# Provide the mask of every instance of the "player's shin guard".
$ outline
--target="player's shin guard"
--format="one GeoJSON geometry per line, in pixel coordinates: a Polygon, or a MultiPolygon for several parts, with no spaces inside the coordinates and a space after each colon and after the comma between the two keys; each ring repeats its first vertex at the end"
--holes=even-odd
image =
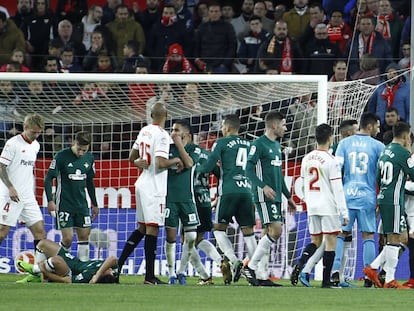
{"type": "Polygon", "coordinates": [[[121,254],[118,260],[118,265],[121,269],[124,264],[126,260],[134,250],[136,247],[138,245],[145,235],[142,233],[137,229],[132,232],[125,244],[121,254]]]}
{"type": "Polygon", "coordinates": [[[213,232],[214,236],[217,242],[219,247],[226,257],[233,263],[237,261],[238,260],[234,252],[233,247],[225,232],[220,230],[216,230],[214,231],[213,232]]]}
{"type": "Polygon", "coordinates": [[[323,285],[327,285],[330,284],[331,280],[331,273],[335,256],[335,252],[333,251],[325,251],[323,257],[323,285]]]}
{"type": "Polygon", "coordinates": [[[197,233],[193,231],[189,231],[191,232],[185,232],[184,235],[184,242],[183,244],[181,257],[180,266],[177,272],[177,274],[181,274],[185,272],[189,259],[189,258],[194,247],[196,237],[197,233]]]}
{"type": "Polygon", "coordinates": [[[252,269],[255,270],[257,269],[259,263],[263,257],[264,255],[265,257],[274,242],[274,240],[267,234],[261,238],[253,255],[250,259],[248,266],[252,269]]]}
{"type": "Polygon", "coordinates": [[[89,246],[89,242],[87,241],[78,241],[77,246],[77,251],[78,257],[81,261],[85,262],[89,260],[90,259],[89,252],[90,251],[89,246]]]}
{"type": "Polygon", "coordinates": [[[312,270],[320,260],[323,256],[326,242],[323,240],[321,244],[316,250],[312,256],[310,257],[302,270],[303,273],[307,273],[310,274],[312,270]]]}
{"type": "Polygon", "coordinates": [[[145,243],[144,247],[145,251],[146,267],[146,272],[145,277],[147,280],[151,280],[155,277],[154,270],[156,254],[157,244],[157,236],[150,235],[146,235],[145,238],[145,243]]]}
{"type": "Polygon", "coordinates": [[[336,242],[335,257],[332,269],[332,271],[340,271],[342,261],[344,244],[344,237],[342,236],[338,236],[336,242]]]}
{"type": "Polygon", "coordinates": [[[201,278],[201,279],[205,280],[209,278],[210,277],[202,262],[199,254],[196,248],[193,248],[191,254],[190,258],[190,262],[193,266],[201,278]]]}
{"type": "Polygon", "coordinates": [[[249,258],[252,258],[255,251],[257,247],[257,242],[254,233],[253,233],[249,235],[244,235],[243,238],[246,245],[247,250],[249,258]]]}
{"type": "Polygon", "coordinates": [[[216,248],[210,241],[202,239],[197,245],[197,247],[201,250],[219,266],[221,265],[221,261],[222,259],[220,254],[217,250],[216,248]]]}
{"type": "Polygon", "coordinates": [[[167,262],[169,277],[175,277],[176,275],[175,271],[176,251],[176,242],[170,242],[166,241],[165,244],[165,250],[167,262]]]}
{"type": "Polygon", "coordinates": [[[398,260],[399,245],[388,244],[384,247],[385,259],[384,269],[386,273],[386,277],[385,282],[387,283],[393,281],[395,278],[395,271],[397,266],[398,260]]]}
{"type": "Polygon", "coordinates": [[[299,260],[299,266],[302,267],[305,265],[305,264],[309,259],[315,252],[317,248],[315,244],[313,243],[309,243],[306,247],[301,256],[299,260]]]}
{"type": "Polygon", "coordinates": [[[363,263],[364,267],[370,264],[375,258],[375,241],[372,239],[367,239],[363,241],[363,263]]]}

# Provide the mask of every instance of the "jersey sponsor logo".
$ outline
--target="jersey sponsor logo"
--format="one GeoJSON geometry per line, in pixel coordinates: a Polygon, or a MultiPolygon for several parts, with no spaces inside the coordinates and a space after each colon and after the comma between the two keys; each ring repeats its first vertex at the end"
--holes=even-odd
{"type": "Polygon", "coordinates": [[[69,162],[68,167],[73,167],[73,165],[74,164],[70,163],[69,162]]]}
{"type": "Polygon", "coordinates": [[[75,172],[75,174],[70,174],[69,173],[68,178],[75,181],[80,181],[85,180],[87,176],[85,175],[87,174],[82,174],[82,173],[78,168],[75,172]]]}
{"type": "Polygon", "coordinates": [[[249,154],[251,156],[253,156],[255,154],[256,150],[256,146],[252,146],[250,149],[249,154]]]}
{"type": "Polygon", "coordinates": [[[87,170],[88,169],[90,165],[87,161],[86,163],[85,161],[84,166],[87,170]]]}
{"type": "Polygon", "coordinates": [[[346,192],[346,195],[349,196],[364,196],[364,191],[358,189],[360,188],[356,187],[354,188],[348,188],[346,192]]]}
{"type": "Polygon", "coordinates": [[[75,257],[69,253],[67,251],[64,255],[66,258],[71,259],[73,260],[75,257]]]}
{"type": "Polygon", "coordinates": [[[56,168],[56,161],[57,160],[53,159],[50,164],[49,169],[53,169],[52,170],[56,168]]]}
{"type": "Polygon", "coordinates": [[[279,157],[279,156],[276,155],[274,160],[270,160],[272,161],[270,162],[272,166],[276,166],[278,167],[282,165],[282,161],[279,157]]]}
{"type": "Polygon", "coordinates": [[[407,164],[409,168],[410,168],[414,167],[414,159],[411,157],[410,156],[407,160],[407,164]]]}
{"type": "Polygon", "coordinates": [[[27,161],[23,159],[20,161],[20,165],[29,166],[30,166],[34,167],[35,165],[35,161],[27,161]]]}

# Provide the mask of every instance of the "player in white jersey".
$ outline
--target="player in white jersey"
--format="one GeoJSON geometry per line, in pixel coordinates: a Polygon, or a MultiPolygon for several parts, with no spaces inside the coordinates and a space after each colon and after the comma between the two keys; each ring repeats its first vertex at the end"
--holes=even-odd
{"type": "Polygon", "coordinates": [[[299,261],[302,266],[321,244],[323,239],[325,239],[325,251],[323,257],[323,264],[324,266],[322,287],[331,287],[330,275],[335,255],[336,238],[341,230],[341,224],[339,218],[341,216],[344,224],[348,224],[348,213],[345,202],[340,165],[328,151],[332,143],[332,128],[326,124],[322,124],[316,127],[315,135],[317,142],[317,149],[306,155],[302,161],[301,172],[301,177],[303,181],[304,200],[306,204],[308,215],[309,229],[311,237],[311,243],[307,245],[299,261]]]}
{"type": "MultiPolygon", "coordinates": [[[[36,140],[44,128],[44,120],[39,114],[30,114],[25,117],[24,122],[24,130],[22,134],[14,136],[7,141],[0,156],[0,198],[0,243],[5,239],[10,230],[10,227],[15,227],[18,220],[23,221],[33,234],[35,250],[39,241],[45,238],[45,233],[43,217],[34,193],[35,185],[33,172],[37,156],[40,146],[37,140],[36,140]]],[[[19,282],[40,282],[40,275],[29,275],[19,282]]],[[[40,260],[38,252],[35,252],[35,261],[40,260]]]]}
{"type": "Polygon", "coordinates": [[[177,164],[178,170],[183,169],[183,162],[178,158],[168,159],[169,155],[170,139],[168,132],[164,130],[164,127],[167,116],[167,111],[162,103],[158,102],[151,107],[151,116],[153,123],[142,128],[130,152],[129,159],[135,166],[143,170],[135,184],[136,202],[136,216],[139,227],[131,234],[126,243],[119,259],[119,265],[120,269],[127,258],[132,252],[145,235],[145,251],[146,267],[145,284],[166,284],[154,276],[154,268],[157,246],[157,238],[160,226],[164,225],[164,212],[167,189],[168,168],[177,164]]]}

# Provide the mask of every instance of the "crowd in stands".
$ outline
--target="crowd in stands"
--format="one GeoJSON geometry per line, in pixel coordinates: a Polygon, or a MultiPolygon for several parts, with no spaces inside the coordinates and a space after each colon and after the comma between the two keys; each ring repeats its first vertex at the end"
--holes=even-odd
{"type": "MultiPolygon", "coordinates": [[[[397,108],[400,119],[407,121],[409,108],[409,88],[406,81],[408,76],[400,73],[410,68],[410,1],[392,0],[308,0],[264,1],[260,0],[224,1],[146,0],[146,9],[141,9],[136,5],[129,7],[120,0],[108,0],[103,7],[95,4],[88,7],[87,1],[58,1],[56,8],[51,8],[48,0],[18,0],[14,17],[0,9],[0,71],[8,72],[89,73],[167,73],[314,74],[327,75],[332,82],[360,79],[374,85],[387,81],[378,88],[368,105],[368,110],[376,112],[383,121],[388,108],[397,108]]],[[[56,112],[60,109],[53,83],[35,83],[29,82],[25,95],[19,99],[35,102],[34,98],[40,98],[48,110],[56,112]]],[[[147,85],[143,88],[139,85],[130,84],[126,93],[131,105],[145,115],[149,103],[164,96],[164,91],[158,91],[147,85]]],[[[16,103],[17,99],[11,82],[0,81],[0,112],[15,115],[19,113],[16,103]]],[[[73,97],[74,104],[106,95],[98,84],[89,83],[73,97]]]]}

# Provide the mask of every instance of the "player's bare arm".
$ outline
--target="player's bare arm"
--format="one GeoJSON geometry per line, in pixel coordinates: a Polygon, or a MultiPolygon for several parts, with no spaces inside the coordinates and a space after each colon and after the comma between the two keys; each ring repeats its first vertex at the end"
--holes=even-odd
{"type": "Polygon", "coordinates": [[[89,283],[96,283],[100,276],[104,275],[105,274],[110,273],[112,267],[116,266],[118,262],[116,257],[112,256],[110,256],[104,261],[102,265],[98,270],[93,276],[89,283]]]}
{"type": "Polygon", "coordinates": [[[92,205],[91,208],[91,221],[94,221],[97,217],[99,213],[99,209],[98,206],[96,206],[92,205]]]}
{"type": "Polygon", "coordinates": [[[181,159],[177,157],[171,159],[167,159],[162,157],[157,156],[156,159],[156,165],[158,169],[167,169],[176,165],[177,167],[182,169],[183,167],[183,163],[181,159]]]}
{"type": "Polygon", "coordinates": [[[51,216],[55,218],[56,216],[56,205],[54,201],[49,201],[48,204],[48,211],[51,216]]]}
{"type": "Polygon", "coordinates": [[[17,191],[14,187],[9,178],[7,171],[7,166],[1,163],[0,164],[0,178],[9,190],[9,195],[12,201],[17,202],[19,202],[19,197],[17,191]]]}
{"type": "Polygon", "coordinates": [[[287,201],[288,203],[288,211],[289,213],[293,213],[296,212],[297,208],[296,204],[291,196],[287,201]]]}
{"type": "Polygon", "coordinates": [[[276,196],[276,193],[270,186],[266,185],[263,187],[263,191],[265,195],[269,200],[274,201],[276,196]]]}
{"type": "Polygon", "coordinates": [[[46,279],[53,282],[64,283],[72,283],[71,277],[69,276],[61,276],[55,273],[51,272],[48,271],[45,266],[46,262],[47,261],[43,261],[39,263],[39,268],[41,271],[44,277],[44,279],[46,279]]]}

